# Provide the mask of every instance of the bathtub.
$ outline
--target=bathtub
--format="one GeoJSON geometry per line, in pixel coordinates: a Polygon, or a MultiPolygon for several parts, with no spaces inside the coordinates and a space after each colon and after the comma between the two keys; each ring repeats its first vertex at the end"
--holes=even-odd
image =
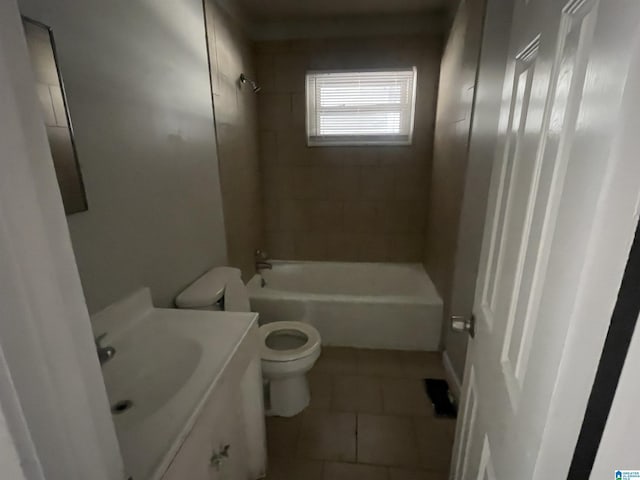
{"type": "Polygon", "coordinates": [[[304,262],[282,261],[273,261],[273,270],[264,270],[249,281],[248,286],[252,310],[259,313],[261,324],[276,321],[303,321],[311,324],[320,332],[323,345],[389,349],[435,351],[439,349],[443,303],[422,264],[384,263],[304,262]]]}

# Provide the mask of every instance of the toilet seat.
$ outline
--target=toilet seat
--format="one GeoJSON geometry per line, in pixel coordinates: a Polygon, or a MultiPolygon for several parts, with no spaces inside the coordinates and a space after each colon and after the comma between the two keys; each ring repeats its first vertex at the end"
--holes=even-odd
{"type": "Polygon", "coordinates": [[[285,362],[294,361],[308,356],[314,353],[320,346],[321,341],[319,332],[314,327],[307,323],[292,321],[277,321],[263,325],[259,328],[261,335],[261,359],[274,362],[285,362]],[[281,350],[271,349],[266,342],[268,336],[279,331],[284,333],[293,331],[298,332],[306,336],[306,342],[299,347],[293,349],[281,350]]]}

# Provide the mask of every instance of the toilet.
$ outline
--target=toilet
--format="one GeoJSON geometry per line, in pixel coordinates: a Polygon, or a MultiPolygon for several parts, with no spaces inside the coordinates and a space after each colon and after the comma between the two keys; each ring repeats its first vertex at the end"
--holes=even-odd
{"type": "MultiPolygon", "coordinates": [[[[310,399],[309,387],[306,374],[314,365],[321,353],[321,340],[319,332],[310,324],[294,321],[276,321],[260,326],[262,371],[265,382],[265,410],[267,415],[289,417],[296,415],[308,406],[310,399]]],[[[178,308],[238,312],[251,312],[248,291],[241,278],[241,270],[230,267],[217,267],[210,270],[190,285],[176,297],[175,303],[178,308]]]]}

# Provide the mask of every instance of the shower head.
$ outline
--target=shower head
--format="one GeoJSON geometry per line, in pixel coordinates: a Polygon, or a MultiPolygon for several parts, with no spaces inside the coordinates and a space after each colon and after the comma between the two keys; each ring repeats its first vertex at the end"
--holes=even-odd
{"type": "Polygon", "coordinates": [[[244,84],[249,83],[254,93],[258,93],[261,89],[256,83],[256,82],[248,78],[243,74],[245,73],[241,73],[240,78],[240,85],[244,84]]]}

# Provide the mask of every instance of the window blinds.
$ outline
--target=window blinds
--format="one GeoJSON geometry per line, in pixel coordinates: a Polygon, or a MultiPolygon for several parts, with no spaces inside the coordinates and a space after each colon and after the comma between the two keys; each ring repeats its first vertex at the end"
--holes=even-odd
{"type": "Polygon", "coordinates": [[[410,144],[412,135],[415,100],[416,68],[385,71],[333,72],[308,72],[306,77],[307,121],[308,145],[329,145],[410,144]]]}

